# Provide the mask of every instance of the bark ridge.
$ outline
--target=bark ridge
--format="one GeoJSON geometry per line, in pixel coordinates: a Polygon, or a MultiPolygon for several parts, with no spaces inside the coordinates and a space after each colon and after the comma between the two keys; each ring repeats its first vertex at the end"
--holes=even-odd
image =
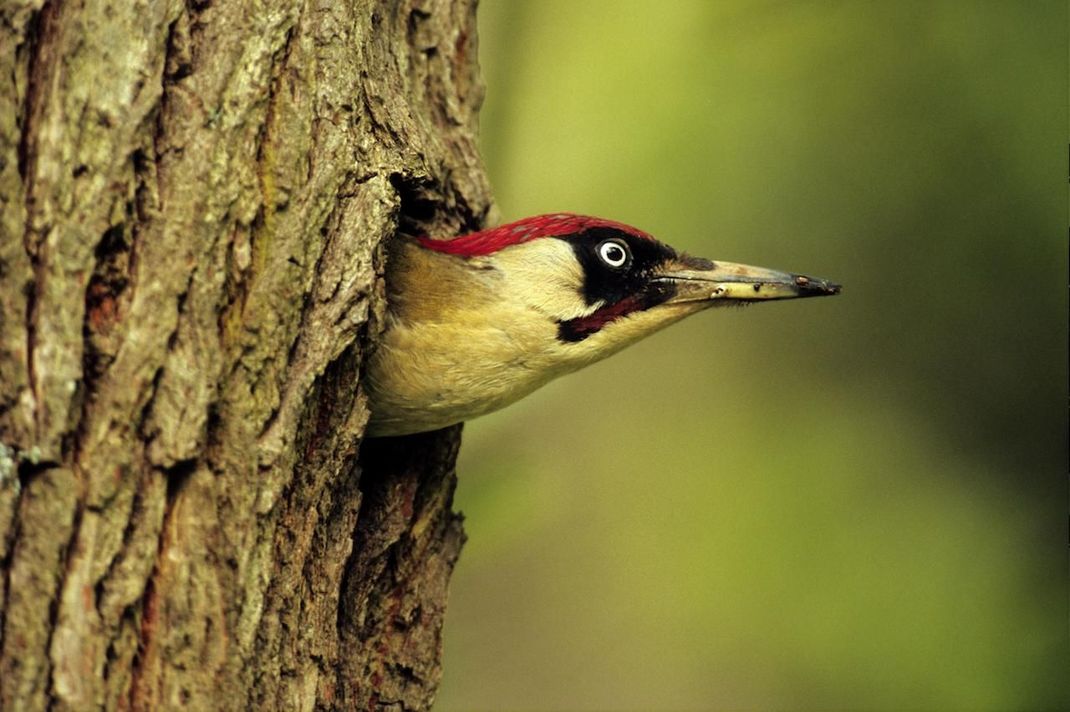
{"type": "Polygon", "coordinates": [[[0,709],[427,709],[440,677],[440,632],[448,579],[464,539],[460,519],[451,509],[459,428],[361,447],[367,414],[359,380],[361,362],[383,319],[383,242],[399,231],[449,235],[482,227],[491,203],[475,140],[482,91],[476,61],[475,0],[225,1],[12,0],[0,7],[0,709]]]}

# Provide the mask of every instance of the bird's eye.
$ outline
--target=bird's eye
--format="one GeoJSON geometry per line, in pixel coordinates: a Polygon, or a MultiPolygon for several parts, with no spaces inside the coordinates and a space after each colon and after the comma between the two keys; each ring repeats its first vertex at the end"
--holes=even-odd
{"type": "Polygon", "coordinates": [[[627,246],[622,242],[615,240],[607,240],[598,245],[597,251],[600,258],[604,263],[613,268],[620,268],[626,265],[630,257],[627,246]]]}

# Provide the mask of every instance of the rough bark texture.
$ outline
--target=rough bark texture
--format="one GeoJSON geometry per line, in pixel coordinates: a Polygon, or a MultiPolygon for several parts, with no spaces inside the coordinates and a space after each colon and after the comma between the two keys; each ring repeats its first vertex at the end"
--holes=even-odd
{"type": "Polygon", "coordinates": [[[439,681],[440,632],[448,578],[464,538],[459,519],[450,509],[458,429],[391,441],[360,443],[367,414],[359,383],[362,358],[382,322],[382,242],[398,231],[448,234],[481,226],[490,203],[474,138],[482,91],[476,68],[474,0],[215,0],[4,0],[0,13],[0,709],[426,709],[439,681]]]}

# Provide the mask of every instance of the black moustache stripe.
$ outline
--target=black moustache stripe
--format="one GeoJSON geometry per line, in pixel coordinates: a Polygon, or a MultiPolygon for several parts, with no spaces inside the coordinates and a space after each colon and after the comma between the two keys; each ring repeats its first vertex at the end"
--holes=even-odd
{"type": "Polygon", "coordinates": [[[574,343],[582,341],[611,323],[639,311],[644,311],[663,303],[675,295],[677,289],[670,283],[651,283],[648,288],[639,294],[626,297],[617,302],[603,306],[588,315],[558,322],[558,339],[563,342],[574,343]]]}

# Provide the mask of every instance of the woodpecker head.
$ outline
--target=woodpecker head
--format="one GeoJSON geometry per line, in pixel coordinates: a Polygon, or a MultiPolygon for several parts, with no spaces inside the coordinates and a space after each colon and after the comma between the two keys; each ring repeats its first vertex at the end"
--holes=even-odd
{"type": "Polygon", "coordinates": [[[398,435],[444,427],[503,407],[556,377],[600,359],[688,315],[712,306],[838,294],[840,287],[820,279],[727,262],[716,262],[679,253],[640,230],[612,221],[563,213],[536,217],[450,240],[398,238],[392,246],[388,267],[388,319],[381,343],[369,361],[370,435],[398,435]]]}

